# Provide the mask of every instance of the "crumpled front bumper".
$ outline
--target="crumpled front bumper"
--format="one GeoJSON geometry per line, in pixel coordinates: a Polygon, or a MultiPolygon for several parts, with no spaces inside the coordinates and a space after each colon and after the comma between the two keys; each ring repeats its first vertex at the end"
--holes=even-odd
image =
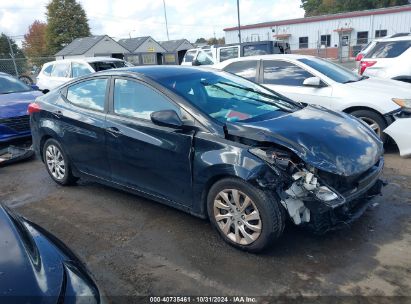
{"type": "Polygon", "coordinates": [[[331,230],[335,230],[347,226],[360,217],[368,207],[371,202],[371,198],[381,194],[384,183],[381,179],[384,163],[383,157],[381,158],[378,163],[356,182],[355,187],[351,190],[340,195],[344,198],[344,202],[337,205],[330,205],[324,202],[318,201],[305,202],[306,207],[310,210],[310,222],[306,223],[307,226],[315,232],[320,234],[325,233],[331,230]]]}

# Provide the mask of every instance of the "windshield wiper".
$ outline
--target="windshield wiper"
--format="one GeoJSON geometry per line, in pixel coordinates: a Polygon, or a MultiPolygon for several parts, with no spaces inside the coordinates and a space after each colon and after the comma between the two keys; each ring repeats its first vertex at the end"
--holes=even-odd
{"type": "Polygon", "coordinates": [[[366,79],[370,78],[367,76],[363,76],[359,77],[360,78],[353,80],[355,79],[346,80],[348,81],[343,82],[343,84],[349,83],[353,83],[356,82],[366,79]]]}

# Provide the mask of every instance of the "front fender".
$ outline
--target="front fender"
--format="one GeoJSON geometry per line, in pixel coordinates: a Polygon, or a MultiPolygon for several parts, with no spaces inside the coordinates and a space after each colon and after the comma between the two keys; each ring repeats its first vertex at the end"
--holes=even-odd
{"type": "Polygon", "coordinates": [[[213,184],[219,180],[226,177],[236,177],[248,182],[253,185],[262,189],[270,187],[278,178],[274,170],[269,167],[265,162],[252,154],[248,150],[250,147],[246,145],[213,136],[203,134],[196,137],[194,144],[195,152],[193,162],[193,202],[203,202],[193,204],[193,212],[206,217],[206,209],[205,207],[208,191],[213,184]]]}

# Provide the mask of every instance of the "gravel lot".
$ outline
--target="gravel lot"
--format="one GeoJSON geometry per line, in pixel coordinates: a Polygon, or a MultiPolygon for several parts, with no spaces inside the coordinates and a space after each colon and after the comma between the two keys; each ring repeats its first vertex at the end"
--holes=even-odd
{"type": "Polygon", "coordinates": [[[322,236],[315,236],[303,230],[288,225],[282,238],[268,252],[258,255],[248,254],[229,247],[216,234],[208,222],[154,202],[94,183],[81,180],[77,186],[62,187],[55,184],[48,176],[40,160],[29,161],[0,169],[0,201],[52,232],[72,248],[86,263],[105,292],[116,303],[117,296],[154,295],[272,295],[276,296],[325,295],[408,296],[404,299],[411,299],[411,159],[400,159],[397,151],[387,152],[384,177],[390,184],[384,188],[384,195],[377,198],[362,218],[351,227],[322,236]]]}

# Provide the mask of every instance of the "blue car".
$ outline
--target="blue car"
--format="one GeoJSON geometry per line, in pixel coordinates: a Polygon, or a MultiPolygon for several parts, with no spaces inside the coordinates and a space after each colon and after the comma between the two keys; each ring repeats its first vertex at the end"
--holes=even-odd
{"type": "Polygon", "coordinates": [[[27,111],[27,106],[39,96],[43,94],[42,93],[25,84],[16,78],[6,73],[0,73],[0,143],[19,138],[31,137],[29,122],[29,117],[27,111]]]}
{"type": "Polygon", "coordinates": [[[91,74],[68,83],[39,98],[29,106],[34,149],[42,159],[49,174],[56,183],[63,185],[73,183],[79,178],[87,178],[167,204],[203,218],[208,218],[225,241],[237,248],[253,252],[261,251],[281,235],[287,218],[297,225],[302,225],[321,233],[349,223],[360,216],[367,207],[370,197],[380,193],[382,184],[380,177],[384,164],[382,143],[373,130],[355,117],[316,106],[300,104],[245,79],[228,73],[192,67],[155,66],[112,70],[91,74]]]}

